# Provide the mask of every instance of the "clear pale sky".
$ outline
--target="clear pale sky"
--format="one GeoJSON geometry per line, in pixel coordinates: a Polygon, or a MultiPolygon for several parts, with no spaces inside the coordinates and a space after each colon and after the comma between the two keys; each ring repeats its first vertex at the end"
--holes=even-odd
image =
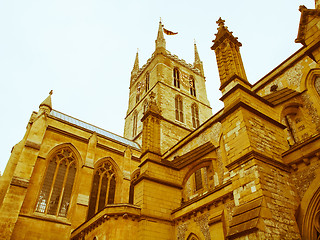
{"type": "Polygon", "coordinates": [[[174,36],[165,36],[168,50],[190,63],[194,61],[193,42],[196,40],[200,57],[204,64],[208,97],[214,114],[224,106],[220,101],[219,80],[214,52],[210,50],[217,28],[216,22],[220,16],[243,45],[241,52],[248,79],[252,83],[256,82],[302,46],[293,42],[297,35],[300,16],[299,5],[304,5],[308,8],[314,8],[314,0],[270,0],[266,1],[240,0],[219,1],[213,0],[199,0],[195,1],[183,0],[170,1],[134,0],[113,1],[103,0],[53,0],[2,0],[0,4],[0,99],[1,116],[0,121],[1,136],[0,141],[0,171],[3,172],[13,146],[22,139],[32,111],[38,111],[38,106],[48,95],[49,91],[53,89],[52,108],[122,136],[128,100],[130,74],[132,69],[137,48],[139,48],[140,68],[153,53],[160,16],[166,29],[179,33],[174,36]]]}

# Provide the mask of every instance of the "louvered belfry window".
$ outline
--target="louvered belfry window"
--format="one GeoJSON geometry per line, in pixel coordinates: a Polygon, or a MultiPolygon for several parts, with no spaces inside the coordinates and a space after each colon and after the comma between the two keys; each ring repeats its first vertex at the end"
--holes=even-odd
{"type": "Polygon", "coordinates": [[[196,97],[196,94],[195,81],[193,77],[194,76],[190,76],[189,85],[190,83],[190,94],[195,97],[196,97]]]}
{"type": "Polygon", "coordinates": [[[108,204],[112,204],[114,203],[116,183],[115,175],[113,167],[110,163],[106,162],[100,164],[96,170],[94,174],[91,192],[90,197],[88,215],[88,219],[92,218],[95,214],[101,210],[108,204]]]}
{"type": "Polygon", "coordinates": [[[183,104],[181,96],[176,96],[175,99],[175,116],[176,120],[177,120],[181,122],[183,122],[183,104]]]}
{"type": "Polygon", "coordinates": [[[199,112],[198,108],[196,104],[192,104],[191,108],[192,118],[192,123],[194,128],[200,127],[199,126],[199,112]]]}
{"type": "Polygon", "coordinates": [[[145,85],[145,91],[147,92],[149,89],[150,75],[148,71],[146,74],[145,83],[146,87],[145,85]]]}
{"type": "Polygon", "coordinates": [[[174,85],[175,87],[180,88],[180,74],[178,69],[176,68],[175,67],[173,71],[174,85]]]}
{"type": "Polygon", "coordinates": [[[202,180],[202,176],[201,169],[198,169],[195,173],[195,190],[197,191],[203,188],[202,180]]]}
{"type": "Polygon", "coordinates": [[[36,212],[62,217],[66,217],[70,203],[70,201],[76,173],[76,162],[74,154],[71,150],[67,149],[61,149],[50,159],[41,190],[38,200],[36,208],[36,212]]]}

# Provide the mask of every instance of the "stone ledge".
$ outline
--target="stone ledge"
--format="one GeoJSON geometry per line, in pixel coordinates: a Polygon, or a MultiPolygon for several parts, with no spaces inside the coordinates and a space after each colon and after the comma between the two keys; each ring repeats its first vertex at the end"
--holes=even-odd
{"type": "Polygon", "coordinates": [[[28,188],[29,184],[29,180],[27,179],[21,178],[14,176],[13,177],[11,181],[11,185],[20,187],[24,188],[28,188]]]}

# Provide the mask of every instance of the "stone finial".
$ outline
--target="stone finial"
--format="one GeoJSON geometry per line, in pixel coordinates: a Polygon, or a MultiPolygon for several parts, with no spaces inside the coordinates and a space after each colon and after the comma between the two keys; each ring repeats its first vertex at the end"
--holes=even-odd
{"type": "Polygon", "coordinates": [[[50,113],[50,112],[52,109],[51,95],[53,94],[53,90],[52,89],[49,93],[49,96],[39,105],[39,109],[43,109],[45,112],[50,113]]]}
{"type": "Polygon", "coordinates": [[[225,20],[224,20],[220,17],[216,22],[218,25],[218,29],[224,27],[225,20]]]}
{"type": "Polygon", "coordinates": [[[221,85],[220,89],[224,95],[226,87],[230,82],[235,81],[246,87],[252,88],[248,81],[246,75],[241,56],[239,47],[243,46],[233,34],[225,25],[225,21],[219,18],[217,22],[218,26],[218,31],[216,37],[213,41],[214,43],[211,49],[215,51],[219,72],[221,85]]]}
{"type": "Polygon", "coordinates": [[[211,42],[214,42],[213,47],[212,45],[211,49],[214,50],[227,38],[232,42],[239,47],[243,45],[238,41],[238,38],[233,36],[233,32],[229,31],[227,26],[225,26],[225,20],[221,19],[221,16],[216,22],[218,25],[218,30],[217,34],[214,35],[216,36],[215,39],[211,42]]]}

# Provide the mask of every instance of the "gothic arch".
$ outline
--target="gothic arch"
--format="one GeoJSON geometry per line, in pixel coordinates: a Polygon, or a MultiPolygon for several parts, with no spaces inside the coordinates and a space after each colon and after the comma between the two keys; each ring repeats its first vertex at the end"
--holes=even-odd
{"type": "Polygon", "coordinates": [[[209,158],[205,159],[198,160],[194,162],[188,166],[189,169],[185,175],[183,179],[182,185],[184,185],[192,174],[199,169],[204,167],[208,167],[212,165],[212,161],[215,159],[209,158]]]}
{"type": "Polygon", "coordinates": [[[301,91],[307,90],[310,91],[315,90],[314,87],[314,82],[316,77],[319,76],[320,76],[320,68],[315,68],[313,69],[312,69],[308,72],[303,75],[301,83],[301,91]]]}
{"type": "Polygon", "coordinates": [[[100,164],[104,162],[108,162],[113,166],[117,176],[120,179],[116,179],[119,180],[123,177],[122,176],[120,168],[116,162],[110,157],[104,157],[98,160],[94,163],[94,168],[95,168],[100,165],[100,164]]]}
{"type": "Polygon", "coordinates": [[[50,159],[58,151],[64,148],[68,148],[69,149],[74,153],[77,160],[77,167],[80,167],[84,165],[84,162],[79,152],[75,146],[71,143],[63,143],[56,146],[51,149],[50,150],[47,154],[46,159],[50,159]]]}
{"type": "Polygon", "coordinates": [[[315,240],[319,239],[320,233],[320,174],[313,181],[310,185],[302,198],[298,214],[298,220],[297,218],[298,223],[301,233],[302,239],[315,240]]]}
{"type": "Polygon", "coordinates": [[[182,204],[185,202],[202,195],[207,192],[213,187],[213,180],[210,180],[213,173],[212,163],[212,159],[201,159],[201,162],[200,160],[195,162],[189,166],[189,169],[185,176],[183,180],[182,200],[182,204]]]}
{"type": "Polygon", "coordinates": [[[135,178],[140,175],[140,168],[135,169],[132,173],[131,176],[131,178],[129,179],[133,180],[135,178]]]}
{"type": "Polygon", "coordinates": [[[291,102],[284,105],[281,112],[280,117],[280,122],[287,126],[286,130],[288,144],[293,145],[304,141],[314,134],[316,133],[316,126],[312,119],[308,113],[306,107],[300,103],[296,102],[291,102]]]}
{"type": "Polygon", "coordinates": [[[89,204],[88,209],[87,219],[92,218],[95,214],[103,209],[108,204],[113,204],[119,202],[120,196],[122,179],[119,175],[120,171],[119,167],[111,157],[106,157],[97,161],[94,165],[93,177],[92,179],[89,204]]]}
{"type": "Polygon", "coordinates": [[[186,240],[202,240],[194,233],[192,232],[188,235],[187,236],[186,240]]]}
{"type": "Polygon", "coordinates": [[[37,195],[37,199],[35,203],[35,212],[46,215],[68,218],[69,214],[68,213],[75,203],[75,195],[74,193],[78,191],[78,183],[77,179],[79,174],[79,169],[84,164],[79,153],[72,143],[64,143],[64,144],[60,144],[52,148],[48,153],[46,159],[46,166],[37,195]]]}

